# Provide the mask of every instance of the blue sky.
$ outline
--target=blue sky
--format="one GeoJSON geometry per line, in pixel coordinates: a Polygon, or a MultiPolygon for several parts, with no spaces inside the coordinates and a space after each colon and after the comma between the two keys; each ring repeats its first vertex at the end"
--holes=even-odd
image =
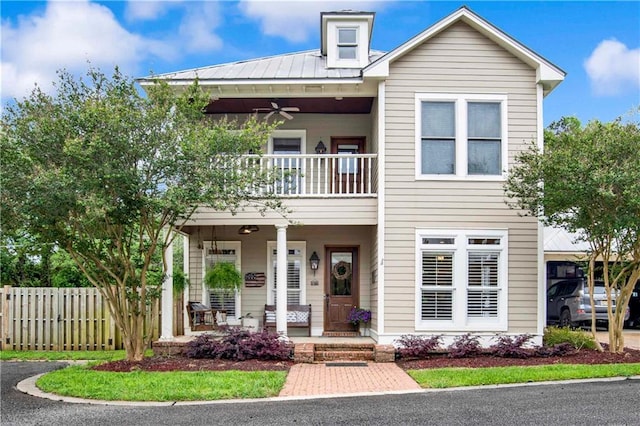
{"type": "Polygon", "coordinates": [[[572,2],[404,1],[264,1],[252,0],[230,1],[34,1],[4,1],[0,4],[2,20],[1,47],[2,103],[27,95],[35,83],[49,91],[57,69],[64,68],[79,74],[86,70],[88,61],[108,72],[117,64],[128,75],[136,77],[259,57],[319,48],[319,12],[330,10],[353,9],[376,12],[372,49],[391,50],[464,4],[505,32],[567,72],[566,80],[545,99],[545,125],[566,115],[573,115],[585,121],[595,118],[607,121],[624,114],[640,104],[640,2],[572,2]]]}

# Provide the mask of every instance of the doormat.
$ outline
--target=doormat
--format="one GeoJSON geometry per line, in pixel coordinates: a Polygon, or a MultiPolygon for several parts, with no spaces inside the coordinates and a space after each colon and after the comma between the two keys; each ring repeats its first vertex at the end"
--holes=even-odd
{"type": "Polygon", "coordinates": [[[338,332],[329,332],[325,331],[324,333],[323,331],[323,337],[358,337],[360,336],[359,332],[340,331],[338,332]]]}
{"type": "Polygon", "coordinates": [[[326,362],[325,365],[327,367],[368,367],[368,363],[364,362],[326,362]]]}

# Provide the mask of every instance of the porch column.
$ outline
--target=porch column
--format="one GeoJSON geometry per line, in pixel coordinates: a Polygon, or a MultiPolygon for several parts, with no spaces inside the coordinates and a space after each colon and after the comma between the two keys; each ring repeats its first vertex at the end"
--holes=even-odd
{"type": "MultiPolygon", "coordinates": [[[[190,259],[190,234],[183,234],[183,274],[186,281],[189,277],[190,259]]],[[[186,329],[189,323],[188,313],[186,309],[184,309],[187,301],[192,300],[189,298],[190,286],[186,284],[184,287],[182,303],[183,319],[182,317],[183,330],[187,330],[186,329]]]]}
{"type": "MultiPolygon", "coordinates": [[[[173,330],[173,241],[166,247],[165,254],[166,263],[165,276],[162,287],[161,308],[162,317],[161,322],[161,332],[160,341],[174,341],[173,330]]],[[[164,232],[164,240],[167,241],[170,237],[171,230],[166,228],[164,232]]]]}
{"type": "Polygon", "coordinates": [[[276,259],[277,271],[278,269],[276,285],[277,289],[276,294],[276,329],[277,333],[283,336],[287,336],[287,251],[286,236],[287,224],[283,225],[276,225],[277,233],[277,244],[276,248],[277,252],[276,259]]]}

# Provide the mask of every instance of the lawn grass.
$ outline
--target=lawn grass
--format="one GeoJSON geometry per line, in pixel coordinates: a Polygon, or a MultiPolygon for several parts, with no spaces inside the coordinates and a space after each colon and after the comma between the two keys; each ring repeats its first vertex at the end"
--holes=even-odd
{"type": "Polygon", "coordinates": [[[640,363],[630,363],[626,364],[602,364],[592,365],[570,364],[561,364],[534,366],[524,366],[481,368],[453,368],[409,370],[408,374],[423,388],[443,388],[469,386],[488,385],[521,383],[560,380],[597,378],[616,377],[627,377],[640,374],[640,363]]]}
{"type": "Polygon", "coordinates": [[[254,398],[263,398],[277,395],[283,386],[286,378],[286,371],[218,371],[184,372],[149,372],[137,371],[125,373],[94,371],[84,366],[75,366],[48,373],[37,380],[37,386],[44,391],[66,396],[113,401],[186,401],[254,398]]]}
{"type": "MultiPolygon", "coordinates": [[[[108,361],[120,360],[125,358],[125,350],[99,351],[2,351],[0,352],[0,360],[9,361],[32,361],[36,360],[51,361],[78,360],[85,360],[108,361]]],[[[145,356],[150,356],[154,353],[150,350],[146,350],[145,356]]]]}

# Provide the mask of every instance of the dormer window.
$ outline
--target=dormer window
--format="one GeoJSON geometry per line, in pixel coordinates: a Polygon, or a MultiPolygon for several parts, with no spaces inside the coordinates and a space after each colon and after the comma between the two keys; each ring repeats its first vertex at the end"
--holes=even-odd
{"type": "Polygon", "coordinates": [[[321,52],[326,58],[327,68],[365,68],[369,63],[369,50],[374,17],[374,13],[351,11],[347,10],[338,12],[322,12],[321,17],[321,52]]]}
{"type": "Polygon", "coordinates": [[[353,60],[357,59],[358,41],[358,28],[338,28],[337,46],[338,50],[338,58],[342,60],[345,59],[349,60],[353,60]]]}

